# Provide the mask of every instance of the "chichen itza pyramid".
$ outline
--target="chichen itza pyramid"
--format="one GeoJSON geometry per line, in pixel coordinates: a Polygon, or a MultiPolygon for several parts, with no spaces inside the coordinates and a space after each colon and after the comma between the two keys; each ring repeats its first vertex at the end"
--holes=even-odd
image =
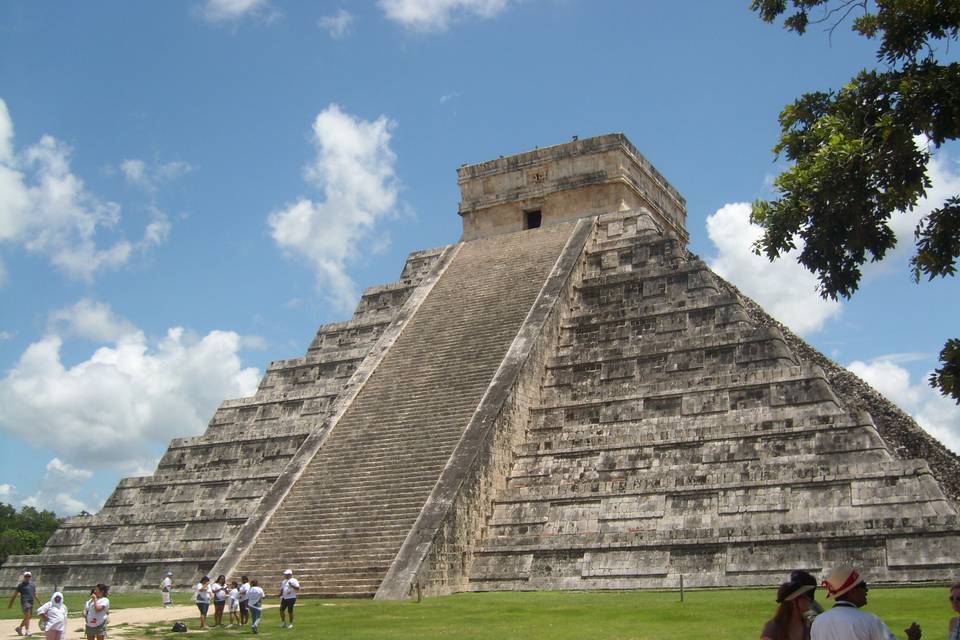
{"type": "Polygon", "coordinates": [[[202,436],[174,439],[151,477],[123,478],[99,514],[68,519],[38,556],[12,556],[0,572],[0,586],[13,586],[21,570],[31,569],[41,585],[82,588],[101,581],[123,588],[154,587],[169,569],[183,585],[206,573],[275,578],[287,565],[296,568],[306,594],[406,598],[416,584],[427,594],[491,590],[673,588],[683,575],[686,586],[774,585],[796,567],[815,572],[844,561],[862,566],[873,584],[948,581],[960,565],[959,459],[866,385],[812,349],[688,252],[685,201],[622,134],[609,134],[459,168],[463,237],[459,243],[410,255],[397,282],[366,290],[351,320],[322,326],[303,357],[271,363],[254,396],[223,402],[202,436]]]}

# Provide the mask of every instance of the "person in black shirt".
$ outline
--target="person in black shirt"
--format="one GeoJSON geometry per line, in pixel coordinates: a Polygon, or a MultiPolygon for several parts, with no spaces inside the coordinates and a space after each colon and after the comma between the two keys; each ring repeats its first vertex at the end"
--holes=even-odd
{"type": "Polygon", "coordinates": [[[12,594],[7,607],[11,608],[18,595],[20,598],[23,617],[21,623],[15,630],[18,635],[30,635],[29,627],[32,616],[34,604],[36,597],[36,586],[32,581],[32,576],[31,572],[27,571],[23,574],[22,580],[17,586],[12,594]]]}

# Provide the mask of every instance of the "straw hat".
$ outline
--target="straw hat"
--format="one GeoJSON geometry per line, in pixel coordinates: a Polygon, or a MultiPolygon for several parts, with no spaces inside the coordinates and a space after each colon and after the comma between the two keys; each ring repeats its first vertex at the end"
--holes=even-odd
{"type": "Polygon", "coordinates": [[[864,582],[863,578],[856,569],[850,566],[841,566],[834,569],[829,576],[822,582],[822,586],[826,588],[828,592],[827,597],[831,597],[835,598],[846,593],[858,585],[864,582]]]}

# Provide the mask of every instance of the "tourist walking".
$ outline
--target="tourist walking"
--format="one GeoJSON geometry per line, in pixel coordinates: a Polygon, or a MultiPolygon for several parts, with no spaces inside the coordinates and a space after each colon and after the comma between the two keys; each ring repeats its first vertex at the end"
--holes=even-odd
{"type": "Polygon", "coordinates": [[[215,615],[214,626],[222,626],[222,619],[228,593],[226,583],[226,579],[224,575],[220,575],[211,586],[211,590],[214,602],[215,615]]]}
{"type": "Polygon", "coordinates": [[[108,586],[99,582],[92,590],[90,598],[86,602],[84,610],[85,624],[85,633],[87,640],[102,640],[106,637],[109,612],[108,586]]]}
{"type": "Polygon", "coordinates": [[[245,575],[241,577],[241,583],[239,589],[239,601],[240,625],[246,625],[248,620],[248,593],[251,586],[248,576],[245,575]]]}
{"type": "Polygon", "coordinates": [[[239,586],[237,581],[231,581],[230,588],[228,595],[229,621],[227,628],[231,628],[236,624],[240,624],[239,609],[239,586]]]}
{"type": "Polygon", "coordinates": [[[761,640],[808,640],[810,636],[809,625],[805,616],[810,607],[812,600],[810,594],[814,591],[814,586],[791,582],[785,582],[780,585],[777,592],[776,601],[779,605],[772,619],[766,623],[761,633],[761,640]]]}
{"type": "MultiPolygon", "coordinates": [[[[832,608],[817,616],[813,623],[811,635],[812,640],[896,640],[887,625],[875,615],[861,610],[867,603],[868,585],[858,571],[852,567],[842,566],[833,570],[829,576],[822,584],[828,591],[827,598],[834,598],[836,602],[832,608]]],[[[920,627],[914,622],[905,632],[908,640],[919,640],[921,633],[920,627]]]]}
{"type": "MultiPolygon", "coordinates": [[[[956,583],[951,586],[949,599],[954,612],[960,614],[960,583],[956,583]]],[[[960,640],[960,615],[950,619],[949,626],[948,640],[960,640]]]]}
{"type": "Polygon", "coordinates": [[[29,628],[36,596],[36,585],[32,581],[32,573],[26,570],[22,575],[21,582],[15,587],[7,607],[11,608],[15,600],[19,595],[22,614],[22,619],[19,625],[15,629],[17,635],[24,635],[29,636],[30,632],[29,628]]]}
{"type": "Polygon", "coordinates": [[[46,640],[62,640],[65,634],[68,611],[63,599],[63,594],[57,590],[52,596],[49,602],[45,603],[39,607],[36,613],[38,618],[42,621],[46,640]]]}
{"type": "Polygon", "coordinates": [[[284,578],[281,583],[279,595],[281,600],[280,605],[281,628],[293,628],[294,618],[294,606],[296,603],[297,594],[300,589],[300,584],[293,576],[293,571],[287,568],[283,573],[284,578]],[[289,623],[286,622],[285,612],[289,617],[289,623]]]}
{"type": "Polygon", "coordinates": [[[200,629],[207,629],[206,620],[211,598],[210,580],[208,576],[203,576],[195,588],[195,600],[200,616],[200,629]]]}
{"type": "Polygon", "coordinates": [[[162,598],[162,602],[164,609],[172,605],[172,590],[174,586],[172,579],[172,572],[167,571],[160,585],[162,598]]]}
{"type": "Polygon", "coordinates": [[[248,591],[248,606],[252,623],[251,627],[252,633],[258,633],[262,612],[262,602],[265,597],[265,593],[258,584],[258,580],[254,579],[249,581],[250,587],[248,591]]]}

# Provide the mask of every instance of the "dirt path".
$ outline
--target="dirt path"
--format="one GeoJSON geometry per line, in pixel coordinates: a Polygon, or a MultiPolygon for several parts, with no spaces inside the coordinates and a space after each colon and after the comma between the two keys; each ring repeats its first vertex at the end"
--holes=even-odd
{"type": "MultiPolygon", "coordinates": [[[[197,609],[194,605],[182,605],[184,606],[131,608],[119,609],[110,612],[110,621],[108,629],[109,637],[131,639],[139,637],[136,632],[140,627],[161,622],[169,622],[171,626],[176,621],[186,622],[190,633],[204,633],[196,629],[199,617],[197,609]]],[[[68,621],[67,628],[64,640],[81,640],[85,638],[83,622],[81,618],[71,616],[68,621]]],[[[18,637],[13,630],[17,621],[5,619],[4,623],[9,623],[8,628],[0,633],[0,637],[18,637]]],[[[34,621],[31,625],[33,639],[42,640],[43,636],[34,621]]],[[[264,609],[272,609],[279,606],[275,605],[264,605],[264,609]]],[[[212,622],[213,612],[212,606],[208,620],[212,622]]],[[[228,619],[228,613],[223,616],[228,619]]]]}

